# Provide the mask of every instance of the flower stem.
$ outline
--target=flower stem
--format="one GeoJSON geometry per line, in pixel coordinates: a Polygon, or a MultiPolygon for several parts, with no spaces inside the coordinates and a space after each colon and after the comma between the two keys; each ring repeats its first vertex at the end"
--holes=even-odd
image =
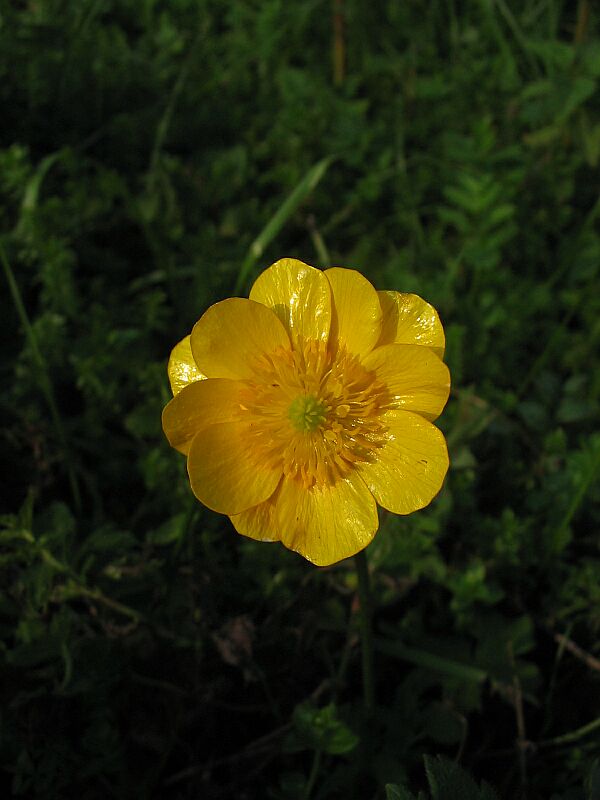
{"type": "Polygon", "coordinates": [[[354,556],[355,560],[358,582],[358,590],[360,606],[360,623],[362,658],[363,684],[364,706],[367,717],[373,713],[375,705],[375,694],[373,648],[371,617],[372,607],[368,567],[366,551],[362,550],[354,556]]]}

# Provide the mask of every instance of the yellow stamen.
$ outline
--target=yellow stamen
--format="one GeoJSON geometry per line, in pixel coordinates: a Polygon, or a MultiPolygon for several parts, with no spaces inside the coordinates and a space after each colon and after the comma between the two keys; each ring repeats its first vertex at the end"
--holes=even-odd
{"type": "Polygon", "coordinates": [[[254,366],[255,379],[246,381],[240,400],[243,416],[248,422],[249,444],[251,451],[270,464],[281,465],[284,475],[299,482],[306,488],[317,485],[330,485],[349,474],[355,463],[372,459],[385,440],[385,427],[380,416],[388,406],[389,399],[385,387],[352,355],[343,348],[331,347],[320,340],[300,341],[293,352],[282,348],[269,355],[261,357],[254,366]]]}

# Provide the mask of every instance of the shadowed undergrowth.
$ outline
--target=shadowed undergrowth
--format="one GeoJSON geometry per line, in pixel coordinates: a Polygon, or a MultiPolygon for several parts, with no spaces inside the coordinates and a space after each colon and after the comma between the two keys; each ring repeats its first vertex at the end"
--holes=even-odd
{"type": "Polygon", "coordinates": [[[599,262],[600,42],[595,4],[498,0],[418,3],[313,2],[44,0],[0,5],[0,258],[3,274],[0,355],[2,382],[0,580],[0,753],[5,791],[24,798],[385,798],[509,798],[587,800],[598,796],[600,747],[600,558],[598,548],[599,262]],[[165,367],[169,351],[212,302],[247,290],[258,270],[288,254],[319,266],[355,266],[378,287],[416,292],[437,306],[444,322],[454,392],[440,423],[449,441],[452,465],[444,490],[429,508],[407,518],[386,516],[368,552],[374,601],[376,708],[370,720],[362,714],[356,578],[350,561],[319,571],[282,547],[247,541],[191,498],[183,461],[163,440],[159,413],[169,397],[165,367]]]}

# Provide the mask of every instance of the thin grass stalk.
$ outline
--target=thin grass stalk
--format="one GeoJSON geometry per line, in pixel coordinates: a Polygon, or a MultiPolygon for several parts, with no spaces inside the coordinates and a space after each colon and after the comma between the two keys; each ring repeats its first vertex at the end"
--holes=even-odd
{"type": "Polygon", "coordinates": [[[70,450],[60,414],[55,399],[53,387],[38,345],[37,340],[22,299],[21,293],[6,255],[3,245],[0,239],[0,259],[14,305],[25,333],[38,373],[39,385],[49,408],[56,434],[62,448],[67,467],[69,483],[76,511],[80,514],[81,508],[81,497],[77,477],[70,458],[70,450]]]}

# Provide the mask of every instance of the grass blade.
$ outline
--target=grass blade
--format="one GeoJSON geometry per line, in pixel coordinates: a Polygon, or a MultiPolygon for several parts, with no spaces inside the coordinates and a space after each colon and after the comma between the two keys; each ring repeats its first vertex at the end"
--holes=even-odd
{"type": "Polygon", "coordinates": [[[39,349],[36,337],[23,302],[19,288],[8,260],[1,239],[0,241],[0,259],[13,301],[31,350],[38,372],[40,388],[47,402],[58,439],[62,447],[67,466],[69,481],[75,507],[78,513],[81,511],[81,497],[76,474],[70,459],[70,451],[62,422],[55,399],[52,384],[43,358],[39,349]]]}
{"type": "Polygon", "coordinates": [[[450,676],[458,678],[467,682],[482,683],[488,678],[488,673],[484,670],[413,647],[409,647],[397,642],[381,639],[377,639],[374,644],[376,649],[390,656],[399,658],[415,665],[440,672],[450,676]]]}
{"type": "Polygon", "coordinates": [[[235,294],[240,292],[250,272],[267,247],[306,198],[311,193],[321,180],[331,163],[333,159],[330,155],[313,165],[272,217],[251,245],[239,272],[234,289],[235,294]]]}

